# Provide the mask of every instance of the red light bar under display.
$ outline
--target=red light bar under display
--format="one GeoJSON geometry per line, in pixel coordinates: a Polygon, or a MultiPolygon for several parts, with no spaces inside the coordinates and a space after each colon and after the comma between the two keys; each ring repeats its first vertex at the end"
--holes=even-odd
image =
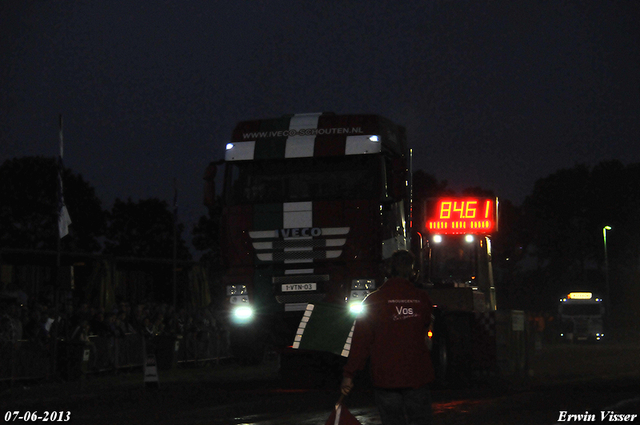
{"type": "Polygon", "coordinates": [[[427,229],[430,233],[439,234],[489,234],[496,230],[497,214],[497,199],[485,198],[449,198],[437,199],[435,202],[435,212],[432,208],[428,208],[427,229]]]}

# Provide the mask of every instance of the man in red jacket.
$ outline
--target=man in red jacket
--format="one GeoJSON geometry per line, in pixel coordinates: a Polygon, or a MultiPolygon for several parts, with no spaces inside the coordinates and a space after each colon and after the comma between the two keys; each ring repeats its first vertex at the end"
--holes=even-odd
{"type": "Polygon", "coordinates": [[[369,357],[372,382],[375,388],[375,398],[383,425],[408,424],[431,424],[431,399],[428,384],[434,380],[434,373],[426,341],[426,335],[432,316],[432,302],[425,291],[414,286],[410,279],[414,277],[414,256],[408,251],[396,251],[390,259],[391,277],[380,288],[369,295],[363,302],[363,312],[356,322],[349,359],[343,371],[342,393],[346,395],[352,390],[354,374],[364,368],[369,357]]]}

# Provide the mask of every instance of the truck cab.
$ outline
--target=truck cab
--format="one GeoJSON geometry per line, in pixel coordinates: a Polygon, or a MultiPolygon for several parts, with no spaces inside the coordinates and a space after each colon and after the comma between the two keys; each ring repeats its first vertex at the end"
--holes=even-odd
{"type": "Polygon", "coordinates": [[[408,248],[410,241],[410,197],[407,142],[404,128],[378,115],[341,115],[324,113],[291,115],[272,119],[244,121],[237,124],[226,147],[222,202],[221,233],[221,251],[226,271],[222,280],[226,297],[225,308],[231,329],[231,349],[236,355],[268,344],[279,347],[291,345],[301,317],[309,303],[325,302],[343,306],[347,312],[350,306],[359,304],[366,295],[382,284],[384,277],[383,263],[395,250],[408,248]]]}
{"type": "Polygon", "coordinates": [[[604,337],[603,319],[605,311],[602,298],[597,297],[591,292],[572,292],[561,298],[559,304],[559,316],[561,324],[561,331],[560,336],[563,341],[571,342],[588,341],[602,341],[604,337]]]}

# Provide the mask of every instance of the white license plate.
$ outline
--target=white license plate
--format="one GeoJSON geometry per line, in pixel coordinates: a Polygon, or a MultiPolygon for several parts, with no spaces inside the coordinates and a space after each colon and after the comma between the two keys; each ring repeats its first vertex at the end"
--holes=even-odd
{"type": "Polygon", "coordinates": [[[282,292],[287,292],[308,291],[314,291],[318,288],[316,283],[297,283],[295,284],[283,284],[281,288],[282,288],[282,292]]]}

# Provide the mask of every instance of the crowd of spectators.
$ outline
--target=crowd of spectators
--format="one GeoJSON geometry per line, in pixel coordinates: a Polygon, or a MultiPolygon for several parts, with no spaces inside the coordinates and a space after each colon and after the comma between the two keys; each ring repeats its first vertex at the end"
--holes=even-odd
{"type": "Polygon", "coordinates": [[[77,379],[81,373],[97,373],[142,365],[150,355],[154,355],[159,366],[173,367],[180,362],[202,365],[214,360],[229,356],[229,336],[221,313],[212,305],[199,308],[175,308],[170,304],[153,301],[131,302],[125,299],[121,299],[104,307],[97,303],[88,302],[76,293],[59,291],[57,295],[60,301],[55,303],[54,291],[48,287],[42,287],[38,294],[27,294],[16,285],[0,282],[0,383],[10,379],[26,379],[47,377],[52,371],[65,379],[77,379]]]}
{"type": "Polygon", "coordinates": [[[204,334],[218,334],[220,322],[213,307],[188,310],[183,308],[177,310],[165,303],[144,302],[133,305],[125,301],[120,302],[107,309],[91,305],[85,301],[75,306],[71,302],[57,308],[51,305],[39,302],[29,303],[23,299],[3,297],[0,301],[0,344],[22,340],[28,340],[45,346],[54,338],[75,342],[87,342],[92,337],[123,337],[130,334],[139,334],[148,339],[159,335],[188,336],[199,338],[204,334]]]}

